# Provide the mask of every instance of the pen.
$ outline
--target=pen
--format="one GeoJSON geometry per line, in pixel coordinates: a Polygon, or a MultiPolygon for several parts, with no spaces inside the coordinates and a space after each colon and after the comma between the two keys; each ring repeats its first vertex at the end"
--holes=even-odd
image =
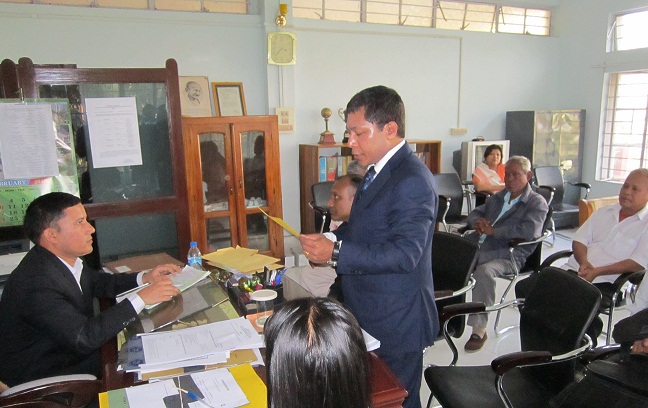
{"type": "Polygon", "coordinates": [[[209,408],[216,408],[206,403],[204,399],[199,397],[194,393],[192,391],[188,391],[184,389],[175,387],[177,388],[176,389],[180,391],[185,393],[192,401],[198,402],[209,408]]]}

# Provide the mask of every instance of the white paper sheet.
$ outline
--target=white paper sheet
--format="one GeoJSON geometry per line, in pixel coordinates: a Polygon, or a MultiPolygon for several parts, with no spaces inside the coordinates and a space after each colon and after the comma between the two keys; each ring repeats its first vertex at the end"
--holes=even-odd
{"type": "Polygon", "coordinates": [[[130,96],[121,98],[86,98],[85,103],[87,111],[88,131],[92,154],[92,167],[97,168],[137,165],[142,165],[142,156],[135,98],[130,96]]]}
{"type": "Polygon", "coordinates": [[[11,179],[26,179],[55,176],[59,174],[57,159],[56,145],[51,104],[20,104],[0,103],[0,147],[1,159],[0,178],[11,179]]]}
{"type": "Polygon", "coordinates": [[[262,337],[256,331],[250,321],[244,318],[234,319],[197,326],[176,331],[147,333],[141,334],[146,365],[185,360],[217,352],[238,349],[245,349],[263,347],[262,337]]]}

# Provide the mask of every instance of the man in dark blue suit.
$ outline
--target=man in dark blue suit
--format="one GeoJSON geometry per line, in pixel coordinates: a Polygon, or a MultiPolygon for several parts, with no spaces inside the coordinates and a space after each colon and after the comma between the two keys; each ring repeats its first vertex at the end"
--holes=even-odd
{"type": "Polygon", "coordinates": [[[413,153],[405,141],[404,105],[399,95],[393,90],[383,86],[376,86],[362,91],[355,95],[348,104],[345,113],[350,146],[354,157],[361,165],[368,167],[365,183],[358,189],[347,225],[335,231],[337,241],[333,242],[321,235],[302,235],[300,239],[306,256],[311,262],[335,264],[341,278],[345,302],[365,330],[382,342],[378,353],[409,391],[403,407],[420,407],[420,391],[424,348],[433,344],[439,329],[432,277],[431,252],[438,198],[434,179],[430,171],[413,153]]]}

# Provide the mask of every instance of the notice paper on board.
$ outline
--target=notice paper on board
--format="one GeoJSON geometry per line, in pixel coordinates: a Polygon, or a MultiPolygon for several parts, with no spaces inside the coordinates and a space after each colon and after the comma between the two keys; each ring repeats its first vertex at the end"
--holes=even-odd
{"type": "Polygon", "coordinates": [[[278,217],[273,217],[268,214],[262,209],[260,209],[262,213],[272,220],[278,224],[287,231],[296,237],[299,237],[300,235],[297,231],[288,224],[282,219],[278,217]]]}

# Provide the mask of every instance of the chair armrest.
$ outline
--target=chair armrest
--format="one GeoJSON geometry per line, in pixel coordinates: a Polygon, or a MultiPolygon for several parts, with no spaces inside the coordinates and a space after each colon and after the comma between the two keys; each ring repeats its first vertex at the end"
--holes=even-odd
{"type": "Polygon", "coordinates": [[[437,301],[455,297],[460,296],[464,294],[473,289],[476,284],[476,281],[472,276],[469,280],[468,284],[461,288],[457,290],[439,290],[434,292],[436,302],[437,301]]]}
{"type": "Polygon", "coordinates": [[[546,267],[550,266],[559,259],[571,257],[570,256],[574,253],[570,250],[562,250],[548,256],[542,263],[540,267],[540,271],[541,270],[546,267]]]}
{"type": "Polygon", "coordinates": [[[645,269],[640,271],[632,272],[627,272],[623,273],[618,277],[615,280],[613,284],[618,291],[626,282],[628,282],[633,276],[637,279],[639,275],[643,275],[645,273],[645,269]],[[634,274],[640,274],[638,275],[634,276],[636,275],[634,274]]]}
{"type": "Polygon", "coordinates": [[[598,359],[604,358],[610,354],[618,352],[621,348],[621,344],[612,344],[594,348],[589,350],[581,356],[580,355],[579,361],[584,365],[598,359]]]}
{"type": "Polygon", "coordinates": [[[90,375],[71,375],[67,376],[58,376],[34,381],[13,387],[3,393],[0,397],[0,406],[18,406],[22,403],[37,401],[58,401],[65,402],[69,406],[85,406],[96,397],[102,385],[101,381],[90,375]]]}
{"type": "Polygon", "coordinates": [[[535,244],[539,243],[545,240],[549,236],[549,232],[547,230],[542,236],[535,238],[531,240],[526,240],[522,238],[516,238],[509,240],[508,245],[509,245],[509,249],[512,250],[520,246],[535,244]]]}
{"type": "Polygon", "coordinates": [[[521,366],[542,364],[551,361],[552,357],[551,353],[547,351],[526,351],[522,352],[515,352],[500,356],[491,361],[491,367],[497,375],[502,375],[513,368],[521,366]]]}
{"type": "Polygon", "coordinates": [[[634,285],[639,285],[642,281],[644,277],[646,271],[644,269],[643,271],[639,271],[635,272],[629,277],[628,281],[634,285]]]}
{"type": "Polygon", "coordinates": [[[591,189],[591,184],[583,182],[571,182],[567,181],[567,183],[573,186],[585,189],[585,194],[584,199],[587,199],[589,193],[591,189]]]}
{"type": "Polygon", "coordinates": [[[455,316],[477,313],[485,312],[486,308],[485,304],[481,302],[465,302],[467,303],[462,303],[444,306],[442,310],[440,316],[440,320],[442,324],[450,319],[455,316]]]}

